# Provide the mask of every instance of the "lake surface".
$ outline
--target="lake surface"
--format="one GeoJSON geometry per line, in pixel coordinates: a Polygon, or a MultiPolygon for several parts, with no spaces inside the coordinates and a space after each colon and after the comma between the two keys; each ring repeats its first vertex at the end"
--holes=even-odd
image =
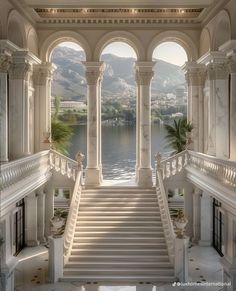
{"type": "MultiPolygon", "coordinates": [[[[106,179],[131,179],[135,177],[136,151],[136,130],[135,126],[116,126],[102,125],[102,156],[103,178],[106,179]]],[[[71,139],[71,144],[69,148],[69,155],[73,160],[76,154],[79,150],[86,155],[87,151],[87,125],[77,125],[73,127],[74,135],[71,139]]],[[[166,145],[165,136],[166,132],[163,126],[158,124],[152,124],[152,166],[154,169],[154,157],[157,152],[168,152],[171,150],[166,145]]],[[[83,166],[86,167],[86,159],[83,166]]]]}

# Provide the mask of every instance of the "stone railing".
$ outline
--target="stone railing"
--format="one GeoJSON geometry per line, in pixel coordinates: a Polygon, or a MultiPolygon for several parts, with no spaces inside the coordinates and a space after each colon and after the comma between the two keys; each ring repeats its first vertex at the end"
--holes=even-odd
{"type": "Polygon", "coordinates": [[[156,177],[156,192],[159,206],[160,210],[161,220],[162,220],[164,233],[167,245],[170,261],[174,266],[175,249],[174,251],[175,242],[175,238],[176,236],[174,231],[173,224],[171,218],[168,204],[167,197],[164,186],[162,175],[162,169],[161,156],[157,154],[156,158],[157,162],[156,177]]]}
{"type": "Polygon", "coordinates": [[[215,157],[204,154],[191,151],[188,151],[188,166],[195,168],[203,173],[204,173],[220,182],[224,185],[236,189],[236,162],[230,161],[229,160],[219,159],[215,157]]]}
{"type": "Polygon", "coordinates": [[[63,175],[67,176],[69,179],[76,180],[78,169],[78,163],[75,161],[53,150],[51,150],[49,154],[49,157],[51,169],[53,169],[57,172],[59,172],[63,175]]]}
{"type": "Polygon", "coordinates": [[[73,191],[70,204],[69,211],[67,219],[66,224],[64,235],[64,264],[67,262],[71,251],[73,237],[74,235],[76,224],[78,214],[81,195],[82,190],[83,178],[83,167],[82,162],[84,158],[83,154],[79,152],[77,155],[77,174],[73,191]]]}
{"type": "Polygon", "coordinates": [[[1,174],[0,179],[0,191],[1,191],[13,185],[36,172],[38,172],[42,169],[43,171],[43,169],[47,171],[49,168],[48,155],[48,151],[43,151],[29,156],[1,165],[0,166],[0,170],[1,174]]]}
{"type": "Polygon", "coordinates": [[[164,180],[173,176],[182,171],[185,166],[187,165],[188,161],[188,151],[184,151],[180,153],[170,157],[161,161],[161,171],[163,180],[164,180]]]}

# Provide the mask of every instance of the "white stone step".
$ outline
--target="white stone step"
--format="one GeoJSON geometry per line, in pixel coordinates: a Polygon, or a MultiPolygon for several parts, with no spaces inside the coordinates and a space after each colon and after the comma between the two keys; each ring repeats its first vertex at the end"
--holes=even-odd
{"type": "Polygon", "coordinates": [[[75,255],[71,255],[69,259],[69,261],[74,262],[82,261],[91,262],[169,262],[169,258],[168,255],[140,255],[142,254],[134,255],[104,255],[84,254],[79,256],[75,255]]]}
{"type": "Polygon", "coordinates": [[[160,221],[160,219],[161,219],[159,214],[154,216],[141,216],[136,214],[131,216],[126,213],[122,215],[117,215],[116,213],[112,215],[104,215],[104,212],[103,215],[90,215],[86,214],[78,215],[77,220],[77,222],[82,221],[118,221],[123,222],[127,221],[128,222],[139,221],[144,222],[142,221],[147,221],[151,222],[160,221]]]}
{"type": "Polygon", "coordinates": [[[121,216],[125,215],[132,216],[151,216],[158,217],[156,216],[160,213],[157,211],[141,211],[134,209],[133,211],[129,210],[125,211],[111,211],[111,209],[110,209],[106,211],[99,210],[97,211],[79,211],[79,217],[86,216],[94,216],[92,215],[99,216],[105,216],[103,215],[110,216],[116,216],[121,215],[121,216]]]}
{"type": "Polygon", "coordinates": [[[126,205],[122,206],[113,204],[113,205],[108,207],[106,206],[89,205],[86,206],[80,205],[79,210],[80,212],[93,211],[112,212],[128,212],[126,211],[133,212],[145,212],[160,213],[159,208],[152,205],[153,206],[148,206],[138,205],[134,206],[126,205]]]}
{"type": "Polygon", "coordinates": [[[147,249],[145,248],[152,249],[166,249],[166,244],[164,243],[141,243],[137,242],[127,243],[126,242],[120,243],[112,242],[108,243],[98,242],[91,243],[87,242],[88,243],[81,242],[79,243],[73,243],[73,247],[74,249],[81,248],[92,248],[96,247],[96,249],[101,248],[101,249],[108,248],[116,248],[118,247],[128,249],[130,248],[135,249],[142,249],[140,248],[147,249]]]}
{"type": "Polygon", "coordinates": [[[80,201],[80,207],[81,209],[85,207],[103,207],[107,208],[112,207],[122,207],[120,208],[127,207],[155,207],[155,209],[157,209],[159,208],[157,202],[158,201],[152,202],[148,202],[144,201],[144,202],[137,201],[133,201],[119,202],[121,201],[111,202],[112,201],[107,202],[101,201],[100,200],[92,203],[90,202],[92,201],[88,202],[80,201]]]}
{"type": "Polygon", "coordinates": [[[158,282],[156,283],[165,282],[175,282],[176,278],[172,275],[173,276],[167,276],[147,275],[139,274],[138,276],[132,275],[121,275],[123,276],[113,275],[81,275],[83,276],[77,275],[74,276],[70,274],[64,274],[63,279],[62,277],[61,281],[68,282],[74,281],[77,282],[83,282],[84,284],[84,281],[91,282],[106,282],[104,283],[111,282],[120,282],[120,284],[125,285],[129,284],[133,281],[135,285],[138,282],[152,283],[158,282]]]}
{"type": "Polygon", "coordinates": [[[144,267],[146,268],[135,269],[129,268],[118,269],[112,268],[113,269],[105,268],[93,268],[95,269],[89,268],[65,268],[64,270],[64,274],[67,275],[80,275],[78,276],[87,275],[94,275],[92,276],[105,275],[103,274],[110,275],[123,276],[127,275],[127,273],[130,275],[143,275],[156,276],[160,275],[169,276],[174,276],[174,271],[170,268],[154,268],[156,269],[144,267]]]}
{"type": "Polygon", "coordinates": [[[97,221],[91,220],[93,221],[82,221],[78,219],[76,223],[76,227],[80,227],[81,226],[85,227],[100,226],[100,227],[107,226],[115,227],[120,226],[133,227],[131,226],[138,227],[147,227],[145,226],[152,227],[159,227],[163,228],[162,223],[160,220],[152,221],[136,221],[132,220],[126,221],[122,221],[118,220],[118,221],[103,220],[97,221]]]}
{"type": "Polygon", "coordinates": [[[145,236],[139,237],[129,237],[125,236],[121,237],[114,237],[111,233],[110,236],[108,235],[104,237],[91,236],[87,237],[79,236],[75,236],[73,240],[73,243],[87,242],[92,243],[97,243],[95,242],[103,243],[107,243],[114,242],[122,244],[123,242],[132,243],[138,242],[141,243],[145,242],[146,243],[164,243],[165,241],[164,237],[163,236],[157,237],[149,237],[145,236]]]}
{"type": "Polygon", "coordinates": [[[103,232],[120,232],[118,231],[127,232],[134,232],[138,231],[143,232],[152,232],[165,233],[163,232],[163,228],[162,226],[156,227],[147,226],[143,227],[137,226],[127,226],[124,224],[125,225],[113,226],[77,226],[75,229],[76,233],[80,233],[80,231],[93,232],[98,232],[96,231],[103,232]]]}
{"type": "Polygon", "coordinates": [[[144,267],[144,268],[148,267],[149,268],[172,268],[172,265],[168,262],[145,262],[141,261],[129,262],[130,261],[125,262],[121,261],[105,262],[99,261],[95,262],[91,261],[77,261],[79,262],[74,261],[70,261],[66,264],[65,268],[107,268],[111,269],[115,268],[119,269],[120,268],[126,268],[139,269],[144,267]]]}
{"type": "Polygon", "coordinates": [[[152,256],[159,255],[166,255],[168,254],[167,249],[129,249],[131,248],[125,249],[121,248],[103,249],[97,248],[99,249],[93,248],[94,249],[88,248],[90,249],[83,248],[85,249],[80,248],[78,249],[73,247],[71,251],[71,255],[78,255],[76,256],[85,255],[115,255],[140,255],[138,254],[147,255],[154,255],[152,256]]]}
{"type": "Polygon", "coordinates": [[[153,238],[163,236],[162,232],[160,233],[156,231],[155,233],[153,232],[144,232],[138,231],[134,232],[120,231],[115,232],[99,231],[87,232],[89,231],[79,231],[81,232],[76,232],[74,235],[75,238],[82,237],[94,237],[94,236],[102,238],[108,237],[112,235],[114,238],[129,237],[127,238],[137,237],[142,238],[140,237],[144,236],[148,238],[153,238]]]}

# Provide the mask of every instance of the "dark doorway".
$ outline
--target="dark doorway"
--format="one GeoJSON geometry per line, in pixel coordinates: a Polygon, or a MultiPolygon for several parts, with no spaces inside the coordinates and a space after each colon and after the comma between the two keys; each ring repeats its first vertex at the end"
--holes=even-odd
{"type": "Polygon", "coordinates": [[[213,246],[216,250],[221,256],[224,256],[224,251],[223,242],[224,244],[223,237],[223,232],[224,226],[223,215],[221,211],[220,210],[221,203],[218,200],[214,199],[213,200],[213,246]]]}
{"type": "Polygon", "coordinates": [[[24,248],[25,244],[25,236],[24,232],[25,228],[25,206],[24,199],[23,199],[16,204],[17,210],[16,214],[15,212],[14,223],[14,228],[15,232],[14,236],[15,244],[15,256],[24,248]]]}

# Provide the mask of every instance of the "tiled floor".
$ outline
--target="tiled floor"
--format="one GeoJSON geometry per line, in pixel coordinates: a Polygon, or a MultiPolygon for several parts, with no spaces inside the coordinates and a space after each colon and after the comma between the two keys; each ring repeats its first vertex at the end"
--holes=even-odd
{"type": "MultiPolygon", "coordinates": [[[[48,255],[47,249],[41,246],[36,248],[28,248],[22,251],[18,257],[20,261],[15,273],[16,287],[15,291],[94,291],[93,285],[84,285],[85,289],[76,283],[63,283],[51,284],[47,283],[47,277],[48,255]]],[[[210,247],[193,246],[189,250],[189,282],[222,282],[222,268],[219,262],[220,257],[214,249],[210,247]]],[[[142,286],[144,285],[137,285],[143,288],[142,291],[183,291],[209,291],[217,291],[222,290],[222,287],[208,287],[204,286],[202,287],[198,286],[194,287],[172,287],[171,285],[159,286],[153,286],[151,290],[151,285],[142,286]]],[[[135,291],[139,289],[134,286],[126,287],[128,286],[107,286],[109,285],[99,287],[99,291],[135,291]]]]}

